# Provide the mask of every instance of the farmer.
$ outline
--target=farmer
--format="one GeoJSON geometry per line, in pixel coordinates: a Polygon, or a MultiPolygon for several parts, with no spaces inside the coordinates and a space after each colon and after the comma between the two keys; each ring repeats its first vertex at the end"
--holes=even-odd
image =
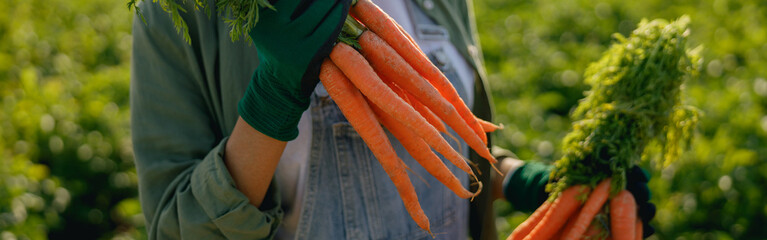
{"type": "MultiPolygon", "coordinates": [[[[350,0],[303,1],[281,0],[275,3],[276,11],[262,9],[258,24],[249,34],[252,40],[231,41],[228,24],[214,14],[209,16],[187,4],[183,17],[189,28],[190,44],[177,32],[169,15],[157,4],[142,4],[141,9],[146,23],[134,16],[131,94],[132,136],[138,176],[140,197],[150,239],[184,238],[189,239],[231,238],[236,239],[296,238],[305,239],[421,239],[429,237],[408,215],[391,181],[318,81],[319,63],[327,57],[349,9],[350,0]]],[[[451,81],[476,116],[490,120],[492,112],[473,23],[470,2],[441,0],[380,0],[375,2],[400,23],[451,81]]],[[[441,239],[497,239],[493,217],[490,174],[481,175],[486,191],[472,202],[459,198],[433,178],[392,138],[395,149],[414,173],[425,178],[413,182],[433,232],[441,239]]],[[[503,165],[510,175],[506,180],[508,199],[522,207],[533,209],[541,202],[542,182],[549,168],[542,165],[523,165],[521,161],[511,159],[503,165]],[[528,196],[516,193],[535,192],[528,196]]],[[[479,163],[482,173],[492,173],[487,162],[468,152],[466,143],[451,142],[453,148],[464,150],[463,154],[479,163]]],[[[469,187],[469,177],[451,164],[446,165],[469,187]]]]}

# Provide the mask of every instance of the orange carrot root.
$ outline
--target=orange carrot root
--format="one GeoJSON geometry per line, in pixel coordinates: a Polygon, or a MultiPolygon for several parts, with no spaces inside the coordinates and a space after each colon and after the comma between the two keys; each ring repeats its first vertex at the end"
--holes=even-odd
{"type": "Polygon", "coordinates": [[[551,206],[551,202],[547,201],[540,206],[538,208],[528,219],[518,226],[514,230],[511,235],[506,240],[521,240],[531,232],[541,221],[547,213],[551,206]]]}
{"type": "Polygon", "coordinates": [[[490,122],[486,121],[482,119],[477,118],[482,127],[484,132],[493,132],[500,129],[503,129],[503,125],[502,124],[498,125],[496,125],[490,122]]]}
{"type": "Polygon", "coordinates": [[[577,185],[569,188],[562,192],[560,196],[556,198],[551,208],[537,226],[524,238],[525,240],[540,239],[551,239],[563,226],[569,218],[581,206],[581,202],[577,200],[577,196],[590,190],[588,187],[583,185],[577,185]]]}
{"type": "Polygon", "coordinates": [[[611,229],[612,237],[616,240],[633,240],[635,237],[636,218],[637,220],[636,204],[633,196],[628,190],[623,190],[610,201],[610,209],[611,229]]]}
{"type": "Polygon", "coordinates": [[[602,208],[608,197],[611,182],[611,178],[609,178],[604,180],[592,191],[583,207],[575,219],[573,227],[566,232],[562,239],[565,240],[572,240],[579,239],[583,234],[591,223],[595,216],[602,208]]]}

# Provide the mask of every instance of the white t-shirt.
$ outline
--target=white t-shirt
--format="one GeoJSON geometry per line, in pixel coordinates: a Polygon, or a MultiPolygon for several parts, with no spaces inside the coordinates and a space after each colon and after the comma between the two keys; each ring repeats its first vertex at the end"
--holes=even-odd
{"type": "MultiPolygon", "coordinates": [[[[282,203],[286,210],[284,218],[277,235],[277,239],[292,239],[299,220],[301,206],[306,178],[306,169],[310,154],[312,134],[311,112],[307,109],[302,115],[298,125],[299,133],[298,138],[288,142],[282,155],[275,174],[275,178],[279,185],[282,203]]],[[[473,82],[474,72],[468,63],[451,43],[445,40],[431,40],[419,39],[415,33],[415,29],[406,0],[372,0],[376,4],[402,26],[404,30],[410,34],[425,53],[429,53],[433,50],[442,48],[453,66],[465,89],[469,89],[468,94],[467,105],[473,100],[473,82]]],[[[326,94],[320,83],[317,91],[326,94]]]]}

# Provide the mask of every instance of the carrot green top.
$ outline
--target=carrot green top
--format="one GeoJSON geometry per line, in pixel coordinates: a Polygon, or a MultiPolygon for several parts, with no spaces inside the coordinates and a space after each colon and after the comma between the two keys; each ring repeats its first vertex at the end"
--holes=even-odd
{"type": "Polygon", "coordinates": [[[602,57],[587,68],[584,79],[592,87],[573,112],[573,130],[564,138],[563,157],[557,161],[550,177],[551,183],[547,188],[553,198],[566,187],[578,184],[589,184],[594,187],[601,179],[613,176],[613,194],[625,188],[626,171],[642,159],[657,158],[657,152],[650,151],[655,143],[661,150],[663,163],[668,163],[678,157],[682,147],[689,139],[698,119],[699,113],[695,108],[683,104],[681,98],[681,86],[685,80],[696,76],[699,48],[691,51],[686,48],[689,18],[684,16],[678,20],[670,23],[664,20],[641,21],[628,39],[619,34],[613,35],[617,40],[602,57]]]}

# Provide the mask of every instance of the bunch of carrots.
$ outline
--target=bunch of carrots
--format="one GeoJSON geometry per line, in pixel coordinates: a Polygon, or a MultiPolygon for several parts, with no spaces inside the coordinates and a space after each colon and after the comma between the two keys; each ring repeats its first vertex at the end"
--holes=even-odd
{"type": "Polygon", "coordinates": [[[463,156],[449,145],[439,132],[449,135],[447,127],[451,128],[474,150],[492,164],[496,162],[487,148],[486,133],[500,128],[474,116],[460,97],[453,86],[437,67],[433,65],[412,39],[395,21],[369,0],[360,0],[351,7],[351,15],[347,18],[343,31],[344,39],[336,44],[329,57],[321,65],[320,80],[352,126],[367,144],[395,185],[410,215],[422,229],[431,232],[428,219],[421,208],[415,191],[406,172],[407,167],[394,151],[381,125],[387,129],[426,170],[461,198],[472,198],[481,191],[481,181],[477,193],[468,191],[430,148],[435,150],[476,180],[476,176],[463,156]],[[348,44],[350,38],[357,42],[348,44]]]}
{"type": "Polygon", "coordinates": [[[679,156],[683,143],[690,141],[691,131],[698,120],[698,111],[690,106],[683,105],[681,99],[681,84],[697,74],[698,52],[700,48],[689,51],[686,47],[688,17],[684,16],[678,20],[670,23],[664,20],[642,21],[628,39],[616,33],[617,43],[613,44],[600,60],[591,64],[587,69],[584,80],[592,87],[573,112],[573,129],[564,139],[564,155],[555,164],[547,190],[550,194],[549,199],[542,205],[507,238],[511,240],[558,239],[642,239],[643,230],[634,196],[625,189],[627,171],[644,159],[658,159],[661,154],[665,165],[679,156]],[[658,154],[658,148],[663,150],[658,154]]]}
{"type": "MultiPolygon", "coordinates": [[[[462,198],[472,198],[481,192],[482,185],[462,155],[450,146],[440,133],[444,133],[457,141],[447,130],[449,126],[478,154],[492,163],[496,163],[487,146],[487,132],[494,131],[500,127],[476,117],[459,96],[455,88],[436,66],[432,64],[410,36],[389,16],[369,0],[353,0],[351,9],[338,40],[329,57],[321,64],[320,80],[352,126],[366,143],[395,185],[408,212],[421,228],[431,233],[428,219],[421,208],[414,189],[406,172],[408,168],[396,154],[381,124],[393,134],[411,155],[433,176],[462,198]],[[435,150],[473,178],[478,186],[476,192],[469,192],[431,149],[435,150]]],[[[234,41],[246,34],[258,21],[258,11],[275,10],[268,0],[252,0],[246,1],[216,0],[216,9],[231,27],[230,35],[234,41]]],[[[184,8],[175,0],[154,0],[170,13],[178,31],[183,32],[185,41],[190,42],[187,26],[180,14],[184,8]]],[[[207,1],[194,1],[195,10],[210,10],[207,1]]],[[[138,15],[143,18],[137,3],[143,0],[128,0],[128,7],[135,9],[138,15]]]]}
{"type": "Polygon", "coordinates": [[[626,190],[622,190],[610,200],[607,209],[609,209],[609,225],[605,219],[608,214],[603,211],[610,192],[611,179],[607,178],[600,183],[592,190],[588,185],[576,185],[565,190],[553,202],[547,201],[536,210],[527,220],[517,227],[507,240],[528,239],[624,239],[630,240],[642,239],[642,222],[637,217],[637,208],[633,195],[626,190]],[[581,200],[586,198],[585,203],[581,200]],[[611,238],[607,237],[610,232],[611,238]],[[596,218],[597,214],[602,216],[596,218]]]}

